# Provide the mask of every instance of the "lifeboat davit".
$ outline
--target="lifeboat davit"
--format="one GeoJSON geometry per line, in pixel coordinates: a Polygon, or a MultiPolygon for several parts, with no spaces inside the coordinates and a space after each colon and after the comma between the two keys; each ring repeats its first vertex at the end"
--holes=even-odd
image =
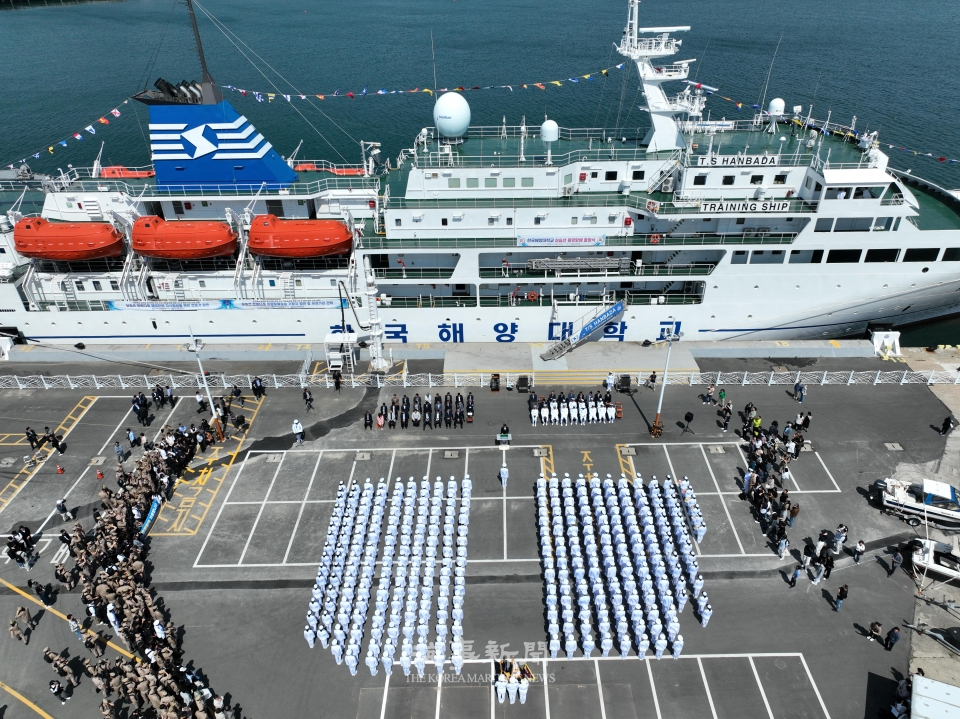
{"type": "Polygon", "coordinates": [[[21,219],[14,228],[14,242],[16,251],[25,257],[61,261],[76,261],[118,257],[122,254],[123,244],[122,234],[111,224],[94,222],[58,222],[52,223],[42,218],[33,217],[21,219]]]}
{"type": "Polygon", "coordinates": [[[248,248],[252,254],[269,257],[290,258],[310,258],[348,253],[351,249],[352,235],[344,223],[336,220],[280,219],[271,214],[255,216],[250,225],[248,248]]]}
{"type": "Polygon", "coordinates": [[[109,166],[101,168],[100,177],[105,178],[138,179],[145,179],[155,176],[155,171],[151,170],[131,170],[123,166],[109,166]]]}
{"type": "Polygon", "coordinates": [[[237,247],[237,234],[227,223],[218,221],[167,221],[157,216],[142,216],[135,221],[132,232],[132,248],[138,255],[163,259],[180,260],[200,259],[233,255],[237,247]]]}

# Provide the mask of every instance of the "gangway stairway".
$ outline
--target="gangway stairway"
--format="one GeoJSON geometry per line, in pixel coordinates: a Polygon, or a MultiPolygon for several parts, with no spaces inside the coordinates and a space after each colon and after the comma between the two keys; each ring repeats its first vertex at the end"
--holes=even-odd
{"type": "Polygon", "coordinates": [[[612,304],[604,303],[579,319],[576,323],[581,326],[567,337],[553,344],[544,352],[540,356],[543,361],[555,360],[570,352],[581,342],[586,340],[597,331],[623,313],[626,304],[622,300],[612,304]]]}

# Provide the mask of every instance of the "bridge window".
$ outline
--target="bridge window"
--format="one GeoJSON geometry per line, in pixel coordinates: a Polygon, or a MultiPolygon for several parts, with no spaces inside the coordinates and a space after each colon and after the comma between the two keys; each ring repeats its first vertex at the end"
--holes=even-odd
{"type": "Polygon", "coordinates": [[[727,186],[731,186],[734,184],[735,176],[731,175],[726,175],[728,176],[723,176],[722,185],[727,186]]]}
{"type": "Polygon", "coordinates": [[[913,248],[906,250],[903,262],[931,262],[936,261],[940,251],[939,248],[913,248]]]}
{"type": "Polygon", "coordinates": [[[834,228],[834,232],[846,232],[869,231],[873,222],[873,218],[838,218],[834,228]]]}
{"type": "Polygon", "coordinates": [[[859,249],[838,249],[829,251],[827,258],[827,263],[859,263],[863,251],[859,249]]]}
{"type": "Polygon", "coordinates": [[[816,221],[815,232],[830,232],[832,229],[834,220],[831,218],[821,218],[816,221]]]}
{"type": "Polygon", "coordinates": [[[110,284],[111,290],[115,291],[119,291],[119,284],[117,280],[110,280],[110,284]]]}
{"type": "Polygon", "coordinates": [[[516,178],[510,177],[504,177],[503,180],[503,188],[511,188],[515,187],[516,183],[516,178]]]}
{"type": "Polygon", "coordinates": [[[75,286],[77,291],[85,291],[85,289],[84,285],[82,281],[75,281],[75,286]]]}
{"type": "Polygon", "coordinates": [[[529,177],[527,178],[521,178],[521,187],[534,187],[534,178],[529,177]]]}
{"type": "Polygon", "coordinates": [[[402,225],[402,221],[401,218],[395,218],[395,226],[399,227],[402,225]]]}
{"type": "Polygon", "coordinates": [[[893,224],[893,217],[879,217],[874,220],[873,231],[889,231],[893,224]]]}
{"type": "Polygon", "coordinates": [[[444,226],[448,226],[448,218],[442,218],[441,221],[441,225],[444,226]]]}
{"type": "Polygon", "coordinates": [[[563,180],[563,184],[566,185],[572,184],[573,180],[573,175],[571,174],[566,174],[563,180]]]}
{"type": "Polygon", "coordinates": [[[763,185],[764,176],[762,175],[751,175],[750,185],[763,185]]]}
{"type": "Polygon", "coordinates": [[[782,185],[786,184],[787,178],[787,174],[779,174],[774,176],[774,185],[782,185]]]}
{"type": "Polygon", "coordinates": [[[747,251],[743,250],[737,250],[733,252],[731,260],[731,264],[746,264],[748,258],[747,251]]]}
{"type": "Polygon", "coordinates": [[[456,178],[450,177],[452,178],[448,178],[448,188],[460,188],[461,185],[460,178],[456,178]]]}
{"type": "Polygon", "coordinates": [[[869,263],[876,262],[896,262],[898,258],[900,251],[899,249],[885,249],[869,249],[866,255],[865,262],[869,263]]]}
{"type": "Polygon", "coordinates": [[[698,186],[703,186],[706,184],[707,176],[706,174],[699,174],[694,177],[693,185],[698,186]]]}
{"type": "Polygon", "coordinates": [[[634,170],[632,174],[632,180],[643,180],[645,176],[645,170],[634,170]]]}
{"type": "Polygon", "coordinates": [[[616,181],[618,177],[618,171],[605,171],[605,181],[616,181]]]}
{"type": "Polygon", "coordinates": [[[93,283],[93,287],[95,291],[100,291],[102,288],[100,281],[94,280],[93,283]]]}
{"type": "Polygon", "coordinates": [[[496,188],[498,185],[498,180],[495,176],[490,178],[485,178],[484,183],[485,188],[496,188]]]}
{"type": "Polygon", "coordinates": [[[872,187],[857,187],[854,192],[853,199],[879,199],[884,192],[885,186],[876,186],[872,187]]]}
{"type": "Polygon", "coordinates": [[[851,187],[828,187],[825,194],[824,199],[830,200],[835,199],[847,199],[851,197],[851,187]]]}
{"type": "Polygon", "coordinates": [[[790,256],[789,263],[794,264],[807,264],[805,263],[818,264],[822,262],[824,250],[792,250],[790,256]]]}
{"type": "Polygon", "coordinates": [[[467,188],[479,188],[479,178],[467,178],[466,184],[467,188]]]}
{"type": "Polygon", "coordinates": [[[750,264],[779,264],[784,263],[785,255],[783,250],[776,250],[770,251],[758,250],[751,253],[750,264]]]}

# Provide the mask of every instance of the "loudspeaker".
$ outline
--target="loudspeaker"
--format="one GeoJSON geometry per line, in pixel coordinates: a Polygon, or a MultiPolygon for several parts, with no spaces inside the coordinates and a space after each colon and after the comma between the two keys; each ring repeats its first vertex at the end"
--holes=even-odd
{"type": "Polygon", "coordinates": [[[684,418],[687,424],[691,423],[692,422],[694,418],[694,414],[691,412],[687,412],[684,418]]]}
{"type": "Polygon", "coordinates": [[[529,383],[529,377],[524,375],[519,377],[517,384],[517,391],[520,393],[528,393],[530,388],[529,383]]]}
{"type": "Polygon", "coordinates": [[[495,373],[491,375],[490,388],[492,392],[500,392],[500,377],[499,373],[495,373]]]}
{"type": "Polygon", "coordinates": [[[620,376],[617,390],[622,393],[629,393],[631,385],[631,375],[625,374],[620,376]]]}

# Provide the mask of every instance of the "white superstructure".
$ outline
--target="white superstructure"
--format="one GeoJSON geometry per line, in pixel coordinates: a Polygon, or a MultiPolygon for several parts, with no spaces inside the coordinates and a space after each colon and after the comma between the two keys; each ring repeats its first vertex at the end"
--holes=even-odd
{"type": "MultiPolygon", "coordinates": [[[[55,342],[175,342],[199,331],[208,342],[322,342],[330,331],[381,332],[387,343],[506,342],[554,343],[577,334],[597,316],[605,319],[590,339],[609,341],[657,340],[668,329],[696,339],[797,339],[862,334],[869,325],[900,325],[960,311],[960,218],[956,196],[918,178],[893,171],[874,134],[812,118],[777,97],[748,121],[717,118],[705,108],[711,88],[687,81],[691,59],[667,64],[681,46],[673,36],[687,27],[640,28],[636,0],[629,0],[629,20],[618,50],[636,63],[651,121],[650,130],[563,128],[553,120],[469,127],[470,107],[459,93],[439,96],[435,118],[395,160],[382,160],[376,143],[364,143],[364,162],[351,168],[308,159],[290,163],[299,180],[283,187],[236,185],[194,187],[107,178],[81,169],[32,187],[25,199],[42,197],[42,215],[49,220],[113,222],[122,229],[144,214],[179,219],[226,219],[241,232],[234,257],[203,260],[148,260],[128,250],[120,259],[70,263],[23,259],[16,253],[11,222],[0,222],[0,325],[37,339],[55,342]],[[267,213],[286,218],[338,218],[356,230],[350,255],[300,260],[257,258],[244,242],[251,217],[267,213]],[[679,93],[669,97],[661,87],[669,81],[685,81],[679,93]]],[[[183,153],[189,163],[209,141],[201,133],[183,153]]],[[[13,181],[0,184],[3,198],[25,185],[13,181]]],[[[162,143],[191,143],[188,130],[162,143]]]]}

